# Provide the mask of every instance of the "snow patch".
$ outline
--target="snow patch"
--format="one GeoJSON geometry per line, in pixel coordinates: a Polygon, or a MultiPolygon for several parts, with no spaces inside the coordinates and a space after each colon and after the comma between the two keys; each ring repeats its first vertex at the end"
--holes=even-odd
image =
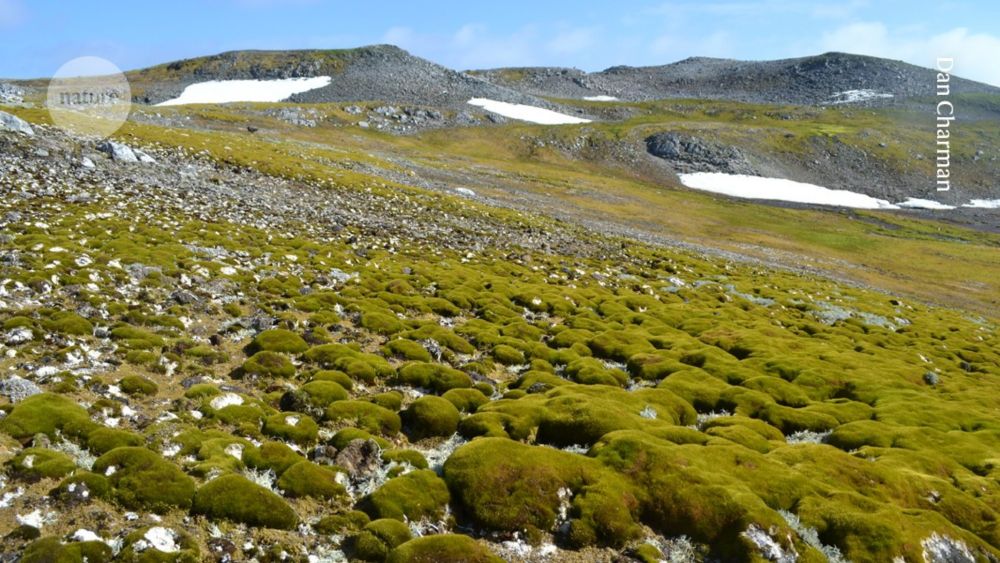
{"type": "Polygon", "coordinates": [[[616,97],[607,95],[599,95],[595,96],[586,96],[582,99],[586,101],[607,102],[615,102],[620,100],[616,97]]]}
{"type": "Polygon", "coordinates": [[[968,203],[963,205],[963,207],[972,208],[1000,209],[1000,199],[989,200],[981,199],[973,199],[968,203]]]}
{"type": "Polygon", "coordinates": [[[690,188],[726,195],[739,198],[773,200],[810,204],[815,204],[864,209],[899,209],[888,201],[871,197],[860,193],[843,190],[834,190],[820,186],[783,179],[719,173],[699,172],[679,175],[682,184],[690,188]]]}
{"type": "Polygon", "coordinates": [[[506,117],[538,124],[551,125],[591,123],[591,120],[571,116],[550,110],[522,104],[515,104],[482,98],[469,99],[468,104],[480,107],[490,112],[506,117]]]}
{"type": "Polygon", "coordinates": [[[857,103],[877,99],[882,99],[893,98],[894,94],[879,92],[869,89],[858,89],[854,90],[849,90],[835,93],[829,97],[832,104],[857,103]]]}
{"type": "Polygon", "coordinates": [[[899,207],[924,209],[931,210],[952,210],[956,207],[931,200],[910,197],[906,200],[897,204],[899,207]]]}
{"type": "Polygon", "coordinates": [[[236,102],[279,102],[296,94],[324,87],[333,81],[329,75],[309,78],[295,78],[268,80],[233,80],[201,82],[187,86],[179,97],[156,105],[161,106],[168,106],[188,104],[212,104],[236,102]]]}

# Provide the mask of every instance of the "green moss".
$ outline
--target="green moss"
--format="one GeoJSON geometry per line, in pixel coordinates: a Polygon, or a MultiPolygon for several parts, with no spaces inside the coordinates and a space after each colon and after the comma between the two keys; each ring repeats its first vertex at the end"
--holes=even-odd
{"type": "Polygon", "coordinates": [[[637,523],[638,501],[637,497],[618,476],[604,469],[593,459],[549,448],[533,447],[501,438],[481,438],[462,446],[445,463],[443,473],[454,501],[475,524],[487,530],[503,532],[528,532],[530,538],[551,531],[556,524],[556,512],[561,503],[560,491],[568,490],[574,493],[572,515],[569,523],[570,537],[574,544],[601,543],[620,544],[639,535],[640,529],[637,523]]]}
{"type": "Polygon", "coordinates": [[[279,413],[265,419],[262,430],[265,435],[274,437],[304,445],[312,444],[317,440],[319,428],[318,424],[309,416],[302,414],[279,413]]]}
{"type": "Polygon", "coordinates": [[[399,371],[395,384],[406,385],[432,390],[438,393],[443,393],[451,389],[472,387],[472,379],[465,373],[456,369],[440,364],[415,362],[404,365],[399,371]]]}
{"type": "Polygon", "coordinates": [[[142,350],[151,350],[161,348],[165,345],[162,337],[154,333],[144,329],[126,324],[122,324],[111,330],[111,338],[117,341],[123,346],[129,349],[142,350]]]}
{"type": "Polygon", "coordinates": [[[232,474],[219,477],[200,487],[194,495],[192,512],[211,518],[224,519],[251,526],[281,529],[294,529],[298,522],[298,518],[288,504],[277,495],[239,475],[232,474]]]}
{"type": "Polygon", "coordinates": [[[322,534],[333,535],[333,534],[344,535],[358,531],[371,521],[367,514],[361,511],[354,510],[347,513],[325,516],[312,526],[318,532],[322,534]]]}
{"type": "Polygon", "coordinates": [[[347,550],[352,557],[363,561],[384,561],[392,549],[408,541],[412,536],[407,525],[397,520],[389,519],[371,521],[357,534],[347,540],[347,550]]]}
{"type": "Polygon", "coordinates": [[[308,413],[323,413],[326,407],[334,402],[349,399],[349,394],[340,384],[333,381],[313,380],[295,390],[289,391],[283,394],[279,402],[283,411],[296,411],[308,413]]]}
{"type": "Polygon", "coordinates": [[[332,381],[342,386],[345,390],[350,391],[353,389],[354,381],[344,372],[336,370],[320,370],[313,374],[310,381],[332,381]]]}
{"type": "Polygon", "coordinates": [[[103,542],[95,541],[63,544],[59,537],[51,536],[36,540],[26,547],[19,561],[23,563],[85,563],[111,562],[113,558],[112,548],[103,542]]]}
{"type": "Polygon", "coordinates": [[[397,411],[402,407],[403,393],[394,390],[376,394],[365,398],[367,400],[389,410],[397,411]]]}
{"type": "Polygon", "coordinates": [[[195,399],[199,399],[211,397],[218,395],[221,392],[216,385],[205,383],[199,383],[192,386],[185,391],[184,398],[195,399]]]}
{"type": "Polygon", "coordinates": [[[428,463],[424,455],[418,451],[410,449],[399,449],[396,448],[383,450],[381,457],[384,461],[389,462],[406,463],[418,469],[428,469],[428,463]]]}
{"type": "Polygon", "coordinates": [[[294,376],[295,372],[295,368],[289,359],[284,355],[280,353],[271,351],[262,351],[256,353],[245,361],[241,368],[242,373],[244,377],[270,379],[279,378],[290,378],[294,376]]]}
{"type": "Polygon", "coordinates": [[[80,336],[90,336],[93,332],[94,328],[90,321],[71,311],[61,311],[51,315],[48,320],[44,321],[43,325],[47,330],[64,334],[80,336]]]}
{"type": "Polygon", "coordinates": [[[191,506],[191,499],[195,489],[194,481],[171,462],[165,460],[153,451],[139,447],[122,447],[110,451],[96,460],[93,466],[94,473],[107,474],[110,467],[116,468],[107,476],[113,489],[113,498],[127,508],[137,510],[165,511],[173,507],[187,508],[191,506]]]}
{"type": "Polygon", "coordinates": [[[362,313],[361,320],[361,326],[375,333],[386,335],[390,335],[398,333],[404,330],[405,326],[396,316],[390,313],[379,311],[368,311],[362,313]]]}
{"type": "Polygon", "coordinates": [[[386,563],[501,563],[503,560],[493,554],[485,547],[472,538],[466,536],[454,534],[440,534],[415,539],[405,542],[391,551],[386,559],[386,563]]]}
{"type": "Polygon", "coordinates": [[[54,439],[57,432],[72,437],[84,437],[99,426],[91,421],[86,410],[67,397],[50,393],[44,393],[32,396],[17,404],[11,412],[0,421],[0,431],[20,440],[32,439],[36,434],[45,434],[54,439]]]}
{"type": "Polygon", "coordinates": [[[281,442],[267,441],[258,448],[243,449],[242,461],[248,466],[263,470],[272,470],[280,477],[284,471],[305,459],[289,447],[281,442]]]}
{"type": "Polygon", "coordinates": [[[341,344],[324,344],[309,349],[305,354],[306,359],[324,368],[340,370],[347,374],[352,378],[367,383],[373,383],[379,378],[390,376],[395,372],[385,359],[376,355],[363,353],[349,346],[341,344]]]}
{"type": "Polygon", "coordinates": [[[14,316],[5,320],[2,326],[4,331],[8,331],[17,328],[33,328],[34,322],[31,318],[23,316],[14,316]]]}
{"type": "Polygon", "coordinates": [[[120,447],[129,447],[140,446],[144,444],[144,440],[142,436],[129,431],[111,428],[101,427],[90,433],[87,440],[87,446],[90,451],[98,456],[120,447]]]}
{"type": "Polygon", "coordinates": [[[450,436],[456,432],[460,418],[460,413],[454,405],[444,398],[433,396],[424,396],[417,399],[403,412],[401,416],[407,435],[414,440],[437,436],[450,436]]]}
{"type": "Polygon", "coordinates": [[[364,430],[358,428],[348,427],[338,431],[327,443],[339,449],[343,449],[351,442],[355,440],[372,440],[376,442],[380,448],[385,449],[392,447],[390,443],[385,439],[378,436],[374,436],[370,433],[364,430]]]}
{"type": "Polygon", "coordinates": [[[48,478],[60,478],[76,469],[76,465],[73,459],[62,452],[37,447],[35,448],[27,448],[18,453],[14,458],[8,461],[6,465],[11,473],[15,478],[33,481],[48,478]]]}
{"type": "Polygon", "coordinates": [[[346,491],[342,485],[337,482],[335,472],[308,461],[300,461],[283,472],[277,482],[277,487],[290,497],[311,497],[321,499],[330,499],[346,496],[346,491]]]}
{"type": "Polygon", "coordinates": [[[429,352],[420,344],[411,340],[403,339],[395,339],[386,344],[387,355],[395,356],[409,361],[431,362],[432,358],[429,352]]]}
{"type": "Polygon", "coordinates": [[[418,521],[424,518],[437,519],[442,515],[450,497],[447,485],[433,471],[422,469],[407,473],[389,480],[384,485],[360,501],[359,508],[374,518],[391,518],[399,520],[418,521]]]}
{"type": "Polygon", "coordinates": [[[525,355],[519,350],[507,345],[499,345],[494,347],[491,353],[494,359],[504,365],[517,365],[525,363],[525,355]]]}
{"type": "Polygon", "coordinates": [[[298,354],[304,352],[308,349],[308,345],[302,337],[291,331],[284,329],[270,329],[262,332],[256,336],[248,348],[254,353],[263,351],[292,354],[298,354]]]}
{"type": "Polygon", "coordinates": [[[128,375],[119,380],[118,384],[124,394],[131,395],[144,395],[149,396],[156,395],[159,389],[156,383],[144,377],[136,375],[128,375]]]}
{"type": "Polygon", "coordinates": [[[73,498],[78,487],[85,486],[88,492],[90,498],[110,499],[112,488],[107,478],[103,475],[81,470],[74,473],[63,479],[58,486],[51,490],[49,494],[56,499],[73,498]]]}
{"type": "Polygon", "coordinates": [[[449,390],[442,395],[442,398],[449,401],[460,411],[466,413],[473,413],[481,406],[489,402],[489,398],[478,389],[457,388],[449,390]]]}
{"type": "Polygon", "coordinates": [[[376,434],[395,435],[401,430],[401,420],[397,413],[366,401],[348,400],[333,403],[326,411],[326,420],[337,423],[354,425],[371,433],[376,434]]]}

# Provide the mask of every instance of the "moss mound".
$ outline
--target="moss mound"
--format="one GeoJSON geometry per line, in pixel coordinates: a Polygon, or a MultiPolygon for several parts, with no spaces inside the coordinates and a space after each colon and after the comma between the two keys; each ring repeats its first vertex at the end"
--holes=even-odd
{"type": "Polygon", "coordinates": [[[298,524],[298,518],[287,503],[279,496],[239,475],[230,474],[219,477],[204,485],[195,493],[191,512],[211,518],[220,518],[257,527],[280,529],[292,529],[298,524]]]}
{"type": "Polygon", "coordinates": [[[437,393],[443,393],[451,389],[472,387],[473,383],[470,377],[463,372],[445,365],[417,362],[406,364],[400,369],[395,383],[405,385],[432,390],[437,393]]]}
{"type": "Polygon", "coordinates": [[[295,368],[291,362],[286,356],[276,352],[270,351],[262,351],[256,353],[252,356],[242,365],[241,370],[244,377],[269,379],[278,378],[290,378],[294,376],[295,372],[295,368]]]}
{"type": "Polygon", "coordinates": [[[300,461],[290,467],[282,473],[276,484],[289,497],[310,497],[322,499],[331,499],[346,496],[346,491],[342,485],[337,482],[337,476],[336,472],[308,461],[300,461]]]}
{"type": "Polygon", "coordinates": [[[332,422],[356,426],[373,434],[383,434],[389,436],[399,433],[401,427],[401,421],[398,414],[385,408],[366,401],[350,400],[334,402],[326,411],[326,419],[332,422]]]}
{"type": "Polygon", "coordinates": [[[402,544],[391,551],[386,559],[386,563],[502,563],[502,559],[494,555],[485,547],[469,536],[450,534],[442,534],[413,539],[402,544]]]}
{"type": "Polygon", "coordinates": [[[159,389],[156,383],[147,378],[136,375],[128,375],[119,380],[118,384],[123,393],[130,395],[142,395],[149,396],[156,395],[159,389]]]}
{"type": "Polygon", "coordinates": [[[107,475],[112,488],[112,497],[128,509],[138,510],[164,511],[174,507],[190,508],[195,489],[194,481],[176,466],[149,449],[138,447],[123,447],[114,449],[98,458],[93,465],[93,472],[107,475]]]}
{"type": "Polygon", "coordinates": [[[305,340],[297,334],[291,331],[284,329],[270,329],[262,332],[255,337],[249,347],[249,351],[255,353],[263,351],[292,354],[298,354],[306,351],[309,347],[305,340]]]}
{"type": "Polygon", "coordinates": [[[456,432],[460,418],[460,414],[457,408],[449,401],[443,398],[434,396],[423,396],[414,401],[402,414],[401,418],[406,430],[407,435],[414,440],[437,436],[450,436],[456,432]]]}
{"type": "Polygon", "coordinates": [[[412,536],[407,525],[397,520],[389,519],[371,521],[357,534],[347,540],[347,550],[353,558],[365,561],[384,561],[392,549],[410,540],[412,536]]]}
{"type": "Polygon", "coordinates": [[[73,437],[84,437],[99,426],[91,421],[86,410],[67,397],[52,393],[43,393],[32,396],[17,404],[11,412],[0,421],[0,431],[20,440],[27,440],[38,434],[45,434],[54,440],[57,432],[73,437]]]}
{"type": "Polygon", "coordinates": [[[33,481],[46,478],[60,478],[76,469],[76,464],[73,459],[64,453],[44,448],[26,448],[6,463],[12,476],[18,479],[33,481]]]}
{"type": "Polygon", "coordinates": [[[432,471],[426,469],[413,471],[387,481],[384,485],[361,501],[358,506],[374,519],[389,518],[400,520],[418,521],[423,518],[435,519],[441,516],[450,499],[447,485],[432,471]]]}
{"type": "Polygon", "coordinates": [[[111,547],[101,541],[78,542],[63,544],[59,537],[52,536],[38,539],[26,547],[19,561],[23,563],[82,563],[109,562],[113,560],[113,553],[111,547]]]}

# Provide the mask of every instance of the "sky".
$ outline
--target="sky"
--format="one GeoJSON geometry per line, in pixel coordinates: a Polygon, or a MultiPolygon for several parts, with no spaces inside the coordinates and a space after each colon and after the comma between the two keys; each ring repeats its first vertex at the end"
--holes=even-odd
{"type": "Polygon", "coordinates": [[[840,51],[898,59],[923,66],[934,66],[938,56],[955,58],[953,74],[1000,86],[1000,3],[995,0],[847,0],[831,1],[777,0],[593,1],[538,0],[466,1],[292,0],[178,0],[146,2],[39,0],[0,0],[0,76],[10,78],[51,77],[62,64],[79,56],[100,56],[127,70],[180,59],[238,49],[342,48],[379,43],[393,43],[415,54],[459,70],[512,66],[567,66],[593,71],[616,65],[659,65],[696,55],[755,60],[785,58],[840,51]]]}

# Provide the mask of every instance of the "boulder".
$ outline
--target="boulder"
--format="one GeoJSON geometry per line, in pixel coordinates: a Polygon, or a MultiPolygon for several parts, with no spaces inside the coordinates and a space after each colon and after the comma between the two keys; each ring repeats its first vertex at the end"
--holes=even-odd
{"type": "Polygon", "coordinates": [[[0,111],[0,130],[4,130],[22,133],[33,137],[34,132],[31,126],[24,120],[18,117],[8,113],[0,111]]]}

